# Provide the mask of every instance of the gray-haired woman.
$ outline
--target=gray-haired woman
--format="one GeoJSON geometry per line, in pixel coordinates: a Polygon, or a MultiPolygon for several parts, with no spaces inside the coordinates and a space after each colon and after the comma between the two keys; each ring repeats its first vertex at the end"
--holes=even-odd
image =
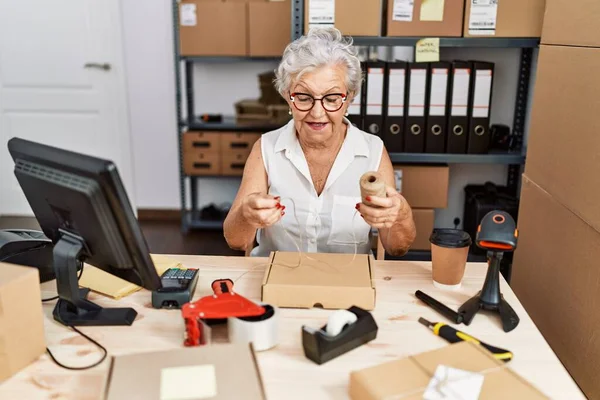
{"type": "Polygon", "coordinates": [[[345,115],[361,84],[362,76],[360,62],[350,40],[345,39],[336,28],[317,28],[288,45],[276,73],[275,85],[279,92],[288,102],[293,119],[285,126],[265,134],[256,142],[246,163],[240,188],[224,224],[224,235],[231,249],[249,250],[256,236],[258,246],[252,249],[251,255],[268,256],[271,251],[297,251],[298,244],[304,252],[341,253],[353,253],[356,245],[357,253],[370,253],[370,229],[377,228],[387,254],[402,255],[409,249],[415,237],[415,229],[410,206],[396,190],[392,164],[388,154],[380,138],[362,131],[350,124],[345,115]],[[361,203],[359,180],[364,172],[377,171],[382,174],[387,186],[387,197],[373,197],[367,200],[378,208],[361,203]]]}

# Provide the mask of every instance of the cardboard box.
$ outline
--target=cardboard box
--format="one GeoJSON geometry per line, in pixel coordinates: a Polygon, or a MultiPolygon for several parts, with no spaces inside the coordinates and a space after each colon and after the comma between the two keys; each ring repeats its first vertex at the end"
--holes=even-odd
{"type": "Polygon", "coordinates": [[[600,269],[598,262],[600,258],[600,233],[583,220],[563,206],[556,198],[525,176],[522,185],[518,227],[520,233],[518,247],[515,252],[512,270],[511,287],[553,350],[588,398],[600,398],[600,362],[600,342],[597,338],[600,329],[599,296],[600,269]]]}
{"type": "Polygon", "coordinates": [[[203,176],[220,175],[221,171],[221,154],[216,152],[194,151],[184,151],[183,158],[183,165],[185,174],[192,176],[203,176]]]}
{"type": "Polygon", "coordinates": [[[298,267],[299,255],[295,252],[278,252],[271,253],[268,266],[265,271],[262,285],[261,300],[266,303],[283,308],[311,308],[315,306],[320,306],[326,309],[346,309],[354,305],[367,310],[373,310],[375,306],[376,294],[372,268],[374,260],[372,256],[361,254],[354,255],[350,254],[304,253],[298,267]]]}
{"type": "Polygon", "coordinates": [[[290,0],[265,0],[261,1],[253,1],[249,3],[249,56],[282,56],[286,46],[290,43],[291,33],[291,5],[290,0]]]}
{"type": "Polygon", "coordinates": [[[600,176],[599,172],[600,136],[600,118],[597,113],[600,108],[600,77],[590,71],[600,71],[600,49],[543,45],[540,50],[531,117],[530,132],[525,173],[558,201],[595,228],[600,231],[600,176]]]}
{"type": "Polygon", "coordinates": [[[546,0],[546,6],[541,39],[541,44],[553,44],[596,47],[600,47],[600,31],[598,28],[598,21],[600,21],[600,2],[596,0],[578,0],[576,3],[571,0],[546,0]]]}
{"type": "Polygon", "coordinates": [[[249,155],[249,151],[245,151],[231,151],[222,155],[221,160],[221,175],[226,176],[242,176],[245,166],[246,161],[249,155]]]}
{"type": "Polygon", "coordinates": [[[205,346],[174,349],[164,351],[119,355],[111,358],[106,390],[107,400],[138,399],[234,399],[262,400],[266,398],[259,368],[251,345],[241,344],[213,344],[205,346]],[[133,373],[136,379],[131,379],[133,373]]]}
{"type": "Polygon", "coordinates": [[[492,5],[481,5],[474,7],[471,5],[477,0],[466,0],[466,5],[464,21],[463,37],[532,37],[539,38],[542,33],[542,27],[544,20],[545,0],[502,0],[498,1],[496,6],[492,5]]]}
{"type": "Polygon", "coordinates": [[[306,34],[312,25],[318,23],[332,22],[334,27],[340,30],[344,35],[359,36],[380,36],[382,33],[382,0],[337,0],[333,10],[311,7],[311,0],[306,0],[304,14],[305,15],[304,28],[306,34]]]}
{"type": "Polygon", "coordinates": [[[214,132],[201,132],[190,131],[183,133],[183,148],[184,152],[205,151],[216,152],[220,152],[220,133],[214,132]]]}
{"type": "Polygon", "coordinates": [[[42,310],[39,275],[39,271],[35,268],[4,263],[0,263],[0,383],[35,361],[46,352],[46,343],[44,333],[44,318],[42,310]]]}
{"type": "Polygon", "coordinates": [[[220,134],[220,138],[221,148],[224,155],[233,152],[245,152],[249,155],[255,142],[257,142],[260,138],[262,134],[256,133],[252,133],[228,132],[220,134]]]}
{"type": "Polygon", "coordinates": [[[430,250],[431,246],[429,239],[434,227],[435,215],[435,211],[432,209],[412,209],[413,217],[416,229],[416,237],[411,248],[413,250],[430,250]]]}
{"type": "Polygon", "coordinates": [[[406,199],[412,208],[446,208],[448,203],[449,166],[424,166],[394,165],[394,171],[396,179],[396,188],[406,199]]]}
{"type": "Polygon", "coordinates": [[[479,398],[483,400],[494,399],[548,399],[545,395],[511,370],[509,365],[493,358],[490,352],[478,345],[471,342],[460,342],[431,351],[422,353],[406,358],[392,361],[361,370],[350,372],[349,395],[352,400],[379,400],[397,398],[408,400],[422,399],[426,389],[438,366],[442,365],[471,372],[478,372],[483,374],[483,382],[479,398]]]}
{"type": "Polygon", "coordinates": [[[247,5],[245,1],[219,0],[182,0],[179,7],[180,54],[184,56],[200,56],[207,55],[230,56],[244,56],[248,54],[248,30],[247,5]]]}
{"type": "Polygon", "coordinates": [[[447,0],[444,2],[437,2],[429,0],[414,0],[414,4],[411,9],[409,5],[399,9],[394,10],[394,0],[388,0],[387,19],[387,32],[386,36],[406,36],[410,37],[419,36],[450,37],[461,37],[463,28],[464,0],[447,0]],[[440,7],[431,7],[432,4],[438,4],[440,7]]]}

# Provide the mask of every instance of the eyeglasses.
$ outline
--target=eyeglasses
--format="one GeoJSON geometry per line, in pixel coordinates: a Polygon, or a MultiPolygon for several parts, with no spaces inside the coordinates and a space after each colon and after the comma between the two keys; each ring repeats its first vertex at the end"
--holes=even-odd
{"type": "Polygon", "coordinates": [[[316,100],[320,100],[324,109],[329,112],[334,112],[341,109],[347,98],[346,94],[338,93],[334,93],[326,95],[321,98],[314,98],[312,95],[304,93],[297,93],[295,92],[290,94],[290,98],[296,109],[303,112],[310,111],[314,107],[316,100]]]}

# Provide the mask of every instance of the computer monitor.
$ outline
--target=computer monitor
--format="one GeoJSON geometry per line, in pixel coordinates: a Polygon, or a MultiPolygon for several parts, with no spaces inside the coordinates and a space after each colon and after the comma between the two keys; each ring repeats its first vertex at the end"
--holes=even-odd
{"type": "Polygon", "coordinates": [[[84,262],[150,290],[157,290],[161,284],[146,243],[130,204],[116,166],[113,162],[13,137],[8,143],[8,149],[15,163],[15,175],[45,235],[54,243],[53,262],[59,299],[53,311],[54,319],[66,325],[132,325],[137,313],[133,308],[103,308],[86,299],[89,289],[79,289],[77,271],[84,262]]]}

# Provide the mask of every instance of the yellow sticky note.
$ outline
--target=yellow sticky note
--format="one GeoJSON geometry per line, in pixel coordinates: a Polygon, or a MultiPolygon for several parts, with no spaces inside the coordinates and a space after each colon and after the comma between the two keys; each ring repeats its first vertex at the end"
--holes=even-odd
{"type": "MultiPolygon", "coordinates": [[[[141,287],[102,270],[86,264],[78,286],[90,289],[95,292],[100,293],[115,299],[119,299],[138,291],[141,287]]],[[[151,258],[158,274],[160,277],[164,272],[170,268],[183,268],[180,262],[167,256],[151,254],[151,258]]]]}
{"type": "Polygon", "coordinates": [[[443,21],[444,7],[444,0],[422,0],[420,12],[420,21],[443,21]]]}
{"type": "Polygon", "coordinates": [[[194,400],[214,398],[217,394],[217,385],[215,369],[214,365],[193,365],[187,366],[165,368],[161,370],[160,395],[160,400],[194,400]]]}
{"type": "Polygon", "coordinates": [[[439,38],[425,38],[418,41],[416,45],[416,53],[415,62],[435,62],[439,61],[439,38]]]}

